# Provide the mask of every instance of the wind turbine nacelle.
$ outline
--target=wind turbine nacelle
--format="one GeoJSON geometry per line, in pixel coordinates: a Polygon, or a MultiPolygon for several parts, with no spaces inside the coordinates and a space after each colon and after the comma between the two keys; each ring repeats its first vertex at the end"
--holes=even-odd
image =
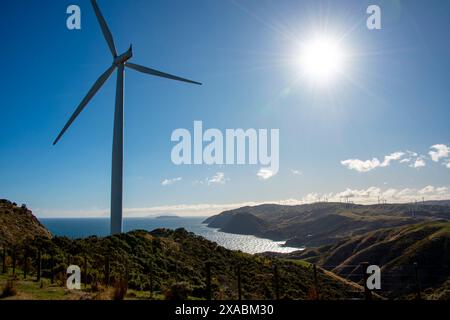
{"type": "Polygon", "coordinates": [[[119,56],[115,57],[114,62],[115,65],[119,65],[124,63],[128,60],[133,56],[132,50],[132,46],[130,44],[130,48],[126,52],[119,56]]]}

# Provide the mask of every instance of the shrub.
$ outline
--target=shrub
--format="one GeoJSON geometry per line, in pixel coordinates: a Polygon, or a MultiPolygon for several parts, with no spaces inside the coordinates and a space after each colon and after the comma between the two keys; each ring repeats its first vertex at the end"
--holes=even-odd
{"type": "Polygon", "coordinates": [[[113,300],[123,300],[126,295],[127,291],[128,290],[126,281],[122,279],[115,281],[115,283],[113,295],[113,300]]]}
{"type": "Polygon", "coordinates": [[[91,287],[90,287],[92,292],[98,292],[102,291],[102,286],[100,282],[96,280],[95,280],[91,283],[91,287]]]}
{"type": "Polygon", "coordinates": [[[175,283],[166,291],[165,296],[166,300],[187,300],[188,296],[191,294],[192,290],[191,286],[188,283],[184,282],[179,282],[175,283]]]}
{"type": "Polygon", "coordinates": [[[14,280],[10,279],[9,279],[3,288],[2,293],[0,296],[0,298],[4,298],[14,296],[17,294],[17,289],[16,289],[14,280]]]}

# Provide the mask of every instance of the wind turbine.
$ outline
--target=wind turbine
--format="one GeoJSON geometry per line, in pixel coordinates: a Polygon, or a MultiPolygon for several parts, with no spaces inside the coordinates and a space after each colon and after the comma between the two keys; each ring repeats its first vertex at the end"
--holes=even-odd
{"type": "Polygon", "coordinates": [[[117,78],[113,136],[112,159],[111,194],[111,234],[118,234],[122,232],[122,205],[123,183],[123,129],[124,115],[123,111],[124,103],[123,99],[124,81],[124,75],[125,67],[144,73],[151,75],[194,84],[201,85],[201,83],[176,76],[129,62],[128,61],[133,55],[131,45],[125,53],[118,56],[112,35],[102,14],[95,0],[90,0],[105,39],[108,45],[113,57],[112,65],[99,77],[78,106],[53,143],[54,146],[85,107],[110,76],[117,67],[117,78]]]}

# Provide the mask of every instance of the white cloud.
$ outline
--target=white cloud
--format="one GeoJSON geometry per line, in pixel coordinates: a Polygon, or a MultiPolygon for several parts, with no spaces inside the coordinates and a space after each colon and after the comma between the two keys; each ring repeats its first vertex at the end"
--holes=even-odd
{"type": "Polygon", "coordinates": [[[425,160],[421,158],[417,158],[414,163],[410,164],[410,167],[414,168],[418,168],[425,167],[426,165],[425,160]]]}
{"type": "Polygon", "coordinates": [[[350,159],[341,161],[341,164],[345,166],[349,169],[351,170],[355,170],[359,172],[367,172],[372,170],[380,166],[380,161],[376,158],[371,159],[373,160],[368,160],[364,161],[357,159],[350,159]]]}
{"type": "Polygon", "coordinates": [[[378,158],[374,158],[371,160],[350,159],[342,161],[341,160],[341,164],[351,170],[355,170],[359,172],[367,172],[377,168],[386,167],[390,166],[391,162],[398,162],[402,164],[409,164],[409,167],[414,168],[426,167],[425,156],[419,154],[415,152],[409,151],[404,152],[398,151],[385,156],[382,163],[378,158]]]}
{"type": "Polygon", "coordinates": [[[303,173],[303,172],[298,170],[292,169],[291,171],[293,175],[302,175],[303,173]]]}
{"type": "Polygon", "coordinates": [[[260,168],[260,169],[257,174],[260,180],[266,180],[274,176],[274,174],[272,170],[265,168],[260,168]]]}
{"type": "Polygon", "coordinates": [[[393,188],[383,189],[376,187],[370,187],[366,189],[352,189],[348,188],[341,192],[325,194],[311,194],[303,199],[314,197],[318,200],[325,195],[329,201],[339,201],[343,199],[345,200],[347,197],[356,203],[365,204],[369,204],[378,203],[378,198],[385,200],[389,203],[405,203],[412,202],[423,199],[421,198],[425,196],[425,200],[443,200],[450,199],[450,193],[448,187],[443,186],[437,187],[429,185],[421,189],[407,188],[399,189],[393,188]]]}
{"type": "MultiPolygon", "coordinates": [[[[129,217],[143,217],[151,215],[157,215],[169,212],[183,216],[206,216],[216,214],[226,210],[230,210],[246,206],[254,206],[263,204],[297,205],[310,203],[319,201],[325,198],[330,202],[339,202],[347,197],[355,203],[364,204],[376,204],[379,198],[384,199],[389,203],[410,203],[418,200],[421,201],[423,196],[427,200],[443,200],[450,199],[450,195],[449,188],[445,186],[438,187],[429,185],[421,189],[407,188],[399,189],[391,188],[384,190],[378,187],[373,186],[365,189],[354,189],[348,188],[342,192],[320,193],[310,193],[299,199],[285,199],[273,201],[268,200],[264,201],[252,201],[236,203],[218,204],[210,203],[188,204],[167,205],[133,208],[124,208],[124,216],[129,217]]],[[[56,210],[32,209],[40,217],[109,217],[109,209],[73,210],[74,211],[62,210],[56,210]]]]}
{"type": "Polygon", "coordinates": [[[448,193],[448,188],[446,187],[436,187],[429,185],[421,189],[417,192],[422,195],[444,195],[448,193]]]}
{"type": "Polygon", "coordinates": [[[348,188],[344,191],[329,195],[329,198],[334,199],[340,198],[338,199],[344,198],[368,198],[375,195],[380,193],[382,189],[375,187],[370,187],[370,188],[358,190],[358,189],[351,190],[353,189],[348,188]]]}
{"type": "Polygon", "coordinates": [[[380,167],[386,167],[390,165],[391,161],[397,161],[401,159],[405,154],[406,153],[400,152],[395,152],[391,154],[384,157],[384,161],[380,164],[380,167]]]}
{"type": "Polygon", "coordinates": [[[215,184],[224,184],[229,180],[225,178],[225,174],[222,172],[217,172],[215,175],[210,178],[207,179],[207,183],[208,185],[215,184]]]}
{"type": "Polygon", "coordinates": [[[425,167],[426,165],[425,158],[427,158],[423,155],[419,155],[418,153],[414,152],[408,150],[407,153],[408,157],[401,160],[400,159],[400,163],[409,163],[409,167],[419,169],[417,168],[425,167]]]}
{"type": "Polygon", "coordinates": [[[222,172],[217,172],[216,174],[211,177],[208,177],[202,180],[197,180],[193,181],[193,185],[205,185],[209,186],[215,184],[224,184],[231,179],[227,178],[226,178],[224,173],[222,172]]]}
{"type": "Polygon", "coordinates": [[[440,159],[446,158],[449,156],[450,152],[450,147],[444,144],[437,144],[432,146],[429,148],[433,150],[428,152],[431,158],[434,162],[439,162],[440,159]]]}
{"type": "Polygon", "coordinates": [[[181,176],[176,178],[170,179],[164,179],[161,183],[162,186],[168,186],[173,184],[182,180],[181,176]]]}
{"type": "Polygon", "coordinates": [[[450,161],[446,163],[446,167],[450,169],[450,161]]]}
{"type": "Polygon", "coordinates": [[[388,155],[384,156],[384,159],[382,163],[378,158],[374,158],[370,160],[350,159],[344,160],[340,163],[345,166],[351,170],[355,170],[359,172],[368,172],[376,168],[381,167],[388,167],[392,161],[400,161],[405,154],[404,152],[395,152],[388,155]]]}

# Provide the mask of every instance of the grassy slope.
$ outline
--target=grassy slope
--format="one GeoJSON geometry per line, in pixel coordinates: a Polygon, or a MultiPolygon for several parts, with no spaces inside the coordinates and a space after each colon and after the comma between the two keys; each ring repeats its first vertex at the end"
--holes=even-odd
{"type": "MultiPolygon", "coordinates": [[[[15,278],[14,285],[15,290],[17,291],[15,295],[1,298],[0,299],[9,300],[94,300],[106,300],[113,299],[114,293],[114,288],[102,286],[98,287],[86,286],[82,286],[81,290],[69,290],[63,286],[58,282],[53,283],[53,285],[49,279],[42,279],[42,281],[38,282],[29,277],[25,280],[19,273],[15,278]]],[[[130,289],[125,297],[126,300],[149,299],[151,294],[148,292],[134,290],[130,289]]],[[[13,278],[10,271],[8,274],[0,274],[0,296],[5,285],[8,280],[13,278]]],[[[162,295],[153,294],[151,298],[158,300],[163,299],[162,295]]]]}
{"type": "Polygon", "coordinates": [[[332,271],[354,280],[360,277],[359,263],[366,262],[382,266],[382,278],[384,274],[384,293],[393,297],[406,296],[416,291],[415,272],[413,265],[414,261],[418,263],[419,277],[422,289],[431,297],[445,297],[450,298],[450,222],[440,221],[442,222],[429,222],[394,228],[377,230],[360,236],[350,237],[336,244],[289,254],[288,257],[302,259],[319,264],[332,271]]]}
{"type": "Polygon", "coordinates": [[[10,245],[17,244],[28,238],[32,238],[36,236],[47,237],[51,237],[51,234],[46,229],[25,206],[19,207],[15,204],[9,201],[0,199],[0,246],[5,245],[9,246],[10,245]]]}
{"type": "MultiPolygon", "coordinates": [[[[313,285],[312,270],[308,264],[282,260],[276,260],[228,250],[182,229],[174,231],[159,229],[150,233],[145,231],[135,231],[117,236],[102,238],[92,237],[73,241],[65,238],[42,239],[39,245],[48,254],[52,253],[55,258],[58,283],[63,284],[65,266],[70,262],[82,266],[86,255],[88,263],[88,277],[90,282],[95,283],[103,281],[106,255],[110,254],[112,282],[127,273],[129,280],[128,285],[134,292],[133,297],[149,298],[149,275],[152,274],[153,291],[161,297],[174,283],[186,282],[191,289],[189,294],[191,298],[201,299],[206,297],[205,284],[206,275],[205,262],[210,260],[213,264],[212,271],[212,289],[215,299],[237,299],[237,280],[234,267],[241,264],[243,298],[248,299],[270,299],[275,297],[273,263],[278,265],[281,297],[296,299],[310,299],[313,285]]],[[[319,279],[322,297],[328,299],[337,299],[353,297],[353,292],[362,290],[358,286],[319,269],[319,279]]],[[[96,298],[96,292],[70,293],[59,287],[46,286],[39,290],[32,284],[19,283],[20,296],[40,298],[53,297],[59,299],[96,298]]],[[[48,280],[49,274],[49,260],[43,260],[43,274],[48,280]]],[[[105,293],[99,298],[110,298],[110,294],[105,293]]],[[[30,266],[35,263],[30,260],[30,266]]]]}

